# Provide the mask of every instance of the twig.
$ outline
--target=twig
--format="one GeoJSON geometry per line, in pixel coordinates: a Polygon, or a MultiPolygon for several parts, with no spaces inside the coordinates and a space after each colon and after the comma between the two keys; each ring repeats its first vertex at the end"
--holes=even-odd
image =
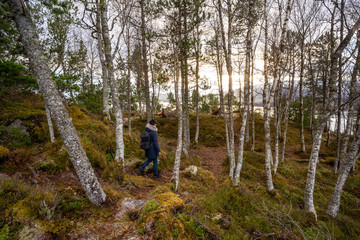
{"type": "Polygon", "coordinates": [[[212,239],[217,240],[222,240],[221,238],[210,229],[205,225],[198,220],[197,218],[193,217],[193,219],[207,231],[210,235],[212,239]]]}

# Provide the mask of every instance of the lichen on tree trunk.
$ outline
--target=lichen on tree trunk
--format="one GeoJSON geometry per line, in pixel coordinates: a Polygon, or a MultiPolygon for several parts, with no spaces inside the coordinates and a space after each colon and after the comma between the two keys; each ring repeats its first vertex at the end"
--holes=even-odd
{"type": "Polygon", "coordinates": [[[96,205],[100,205],[106,200],[106,196],[98,181],[82,146],[76,130],[57,90],[55,83],[52,79],[50,69],[47,64],[45,59],[43,50],[39,42],[39,39],[30,16],[25,7],[24,3],[20,0],[14,1],[7,1],[15,18],[16,25],[20,33],[22,42],[26,53],[29,58],[35,76],[46,105],[49,110],[52,117],[63,140],[71,161],[82,185],[91,202],[96,205]]]}

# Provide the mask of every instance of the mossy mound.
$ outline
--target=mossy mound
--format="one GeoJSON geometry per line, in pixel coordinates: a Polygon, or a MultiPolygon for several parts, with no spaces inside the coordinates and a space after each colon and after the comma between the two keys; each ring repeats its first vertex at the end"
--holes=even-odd
{"type": "Polygon", "coordinates": [[[150,236],[154,239],[170,239],[168,240],[177,239],[205,239],[205,234],[203,228],[196,223],[192,218],[188,218],[186,214],[181,213],[184,206],[184,202],[172,192],[167,192],[155,195],[154,199],[147,202],[143,210],[137,223],[138,233],[150,236]]]}
{"type": "Polygon", "coordinates": [[[9,149],[5,147],[0,145],[0,159],[3,158],[7,157],[8,155],[9,157],[10,151],[9,149]]]}

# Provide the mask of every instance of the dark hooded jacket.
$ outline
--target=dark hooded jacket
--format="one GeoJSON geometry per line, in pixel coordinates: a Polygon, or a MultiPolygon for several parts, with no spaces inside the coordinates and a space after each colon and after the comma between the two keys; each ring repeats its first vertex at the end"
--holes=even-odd
{"type": "Polygon", "coordinates": [[[157,131],[153,131],[158,129],[152,125],[150,125],[148,124],[145,129],[148,133],[149,131],[150,139],[150,149],[145,150],[145,157],[149,159],[154,159],[158,157],[160,150],[158,143],[158,140],[157,131]]]}

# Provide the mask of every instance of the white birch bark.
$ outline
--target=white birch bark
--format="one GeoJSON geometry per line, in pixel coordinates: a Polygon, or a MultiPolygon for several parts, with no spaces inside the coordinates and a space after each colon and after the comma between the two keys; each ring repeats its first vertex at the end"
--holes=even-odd
{"type": "Polygon", "coordinates": [[[254,104],[254,80],[253,82],[254,76],[254,67],[255,69],[254,63],[254,59],[255,51],[254,49],[251,55],[251,109],[252,119],[251,123],[252,125],[252,134],[251,151],[254,152],[255,148],[255,121],[254,104]]]}
{"type": "Polygon", "coordinates": [[[300,59],[301,57],[300,70],[299,90],[300,104],[300,125],[300,130],[301,148],[301,152],[305,152],[306,150],[304,132],[304,112],[303,93],[303,84],[304,66],[304,40],[303,36],[301,40],[301,44],[300,59]]]}
{"type": "Polygon", "coordinates": [[[276,76],[274,77],[274,81],[272,85],[271,89],[269,89],[269,85],[267,77],[267,16],[266,1],[264,1],[265,9],[264,8],[265,26],[265,38],[264,63],[264,76],[265,80],[264,87],[264,98],[263,100],[264,114],[265,143],[266,161],[267,184],[269,192],[272,192],[274,188],[273,187],[271,171],[272,154],[271,149],[270,140],[271,142],[270,133],[270,105],[274,98],[274,94],[280,77],[280,64],[284,48],[285,35],[287,28],[290,13],[292,8],[293,2],[292,0],[288,0],[286,9],[284,22],[282,28],[280,40],[279,49],[277,55],[277,62],[275,72],[276,76]]]}
{"type": "Polygon", "coordinates": [[[113,58],[111,52],[111,44],[109,34],[109,30],[107,20],[107,5],[105,0],[100,0],[101,21],[102,29],[102,35],[104,43],[104,51],[108,76],[108,80],[111,88],[112,97],[114,113],[116,121],[116,127],[115,131],[116,141],[116,146],[115,161],[121,161],[123,168],[125,164],[124,157],[124,150],[123,131],[123,127],[122,112],[120,103],[119,96],[118,86],[114,77],[113,58]]]}
{"type": "Polygon", "coordinates": [[[102,33],[101,20],[101,14],[99,6],[97,9],[96,16],[96,20],[97,40],[97,46],[99,58],[101,65],[102,74],[103,86],[103,112],[106,117],[110,120],[110,112],[109,95],[109,91],[108,76],[104,53],[103,48],[104,50],[103,43],[102,33]]]}
{"type": "Polygon", "coordinates": [[[196,87],[196,101],[195,105],[196,117],[196,126],[195,139],[195,143],[198,143],[199,133],[199,76],[199,66],[200,50],[200,40],[199,25],[197,25],[196,32],[197,37],[196,50],[195,55],[196,53],[196,67],[195,71],[196,87]]]}
{"type": "Polygon", "coordinates": [[[282,151],[281,162],[284,162],[286,146],[287,131],[288,127],[288,122],[289,118],[288,117],[289,113],[289,109],[293,99],[294,86],[295,70],[294,56],[292,61],[293,69],[291,75],[292,76],[289,76],[289,85],[290,85],[287,97],[287,100],[284,112],[285,125],[284,129],[283,138],[283,146],[282,151]],[[290,79],[291,77],[291,82],[290,84],[290,79]]]}
{"type": "Polygon", "coordinates": [[[130,27],[128,24],[127,29],[127,43],[126,41],[127,49],[127,92],[128,110],[128,132],[131,133],[131,115],[132,111],[131,106],[132,105],[131,98],[131,79],[130,54],[131,56],[130,47],[130,27]]]}
{"type": "Polygon", "coordinates": [[[280,102],[282,87],[281,88],[281,83],[279,80],[278,85],[275,95],[275,99],[274,101],[276,106],[274,107],[275,115],[274,119],[275,135],[275,143],[274,150],[275,148],[274,157],[273,173],[274,177],[276,175],[279,162],[279,136],[281,132],[280,126],[281,120],[281,111],[280,113],[281,106],[280,102]]]}
{"type": "Polygon", "coordinates": [[[348,154],[345,161],[342,163],[339,169],[339,174],[331,200],[326,213],[330,216],[334,218],[336,218],[337,214],[339,210],[341,197],[343,188],[348,177],[350,171],[353,166],[357,160],[356,155],[358,153],[360,142],[360,107],[358,107],[357,112],[358,110],[357,119],[357,129],[348,154]]]}
{"type": "MultiPolygon", "coordinates": [[[[344,134],[343,140],[340,157],[340,165],[344,162],[346,157],[349,140],[351,133],[352,127],[352,123],[354,107],[354,101],[350,101],[348,108],[348,114],[346,122],[346,128],[344,134]]],[[[356,89],[355,89],[358,73],[359,75],[360,65],[360,31],[358,31],[357,36],[357,42],[358,50],[356,60],[352,74],[351,82],[350,84],[350,88],[349,99],[353,99],[356,89]]]]}
{"type": "MultiPolygon", "coordinates": [[[[249,27],[247,32],[246,43],[246,50],[247,48],[246,55],[245,69],[244,80],[244,111],[242,119],[242,123],[240,131],[239,143],[239,147],[238,158],[235,174],[233,181],[233,186],[238,186],[239,184],[240,178],[240,174],[243,162],[244,147],[244,143],[246,136],[246,127],[248,126],[249,100],[249,92],[250,70],[250,66],[252,47],[252,42],[251,37],[252,33],[252,29],[253,28],[249,27]]],[[[251,4],[249,7],[249,15],[252,13],[251,4]]]]}
{"type": "Polygon", "coordinates": [[[49,130],[50,138],[51,143],[55,142],[55,139],[53,126],[51,118],[50,111],[49,111],[47,106],[45,104],[45,108],[47,120],[49,130]]]}
{"type": "Polygon", "coordinates": [[[145,91],[145,95],[146,115],[147,121],[148,123],[151,119],[150,99],[149,86],[148,67],[146,50],[147,51],[146,41],[146,37],[145,10],[145,2],[144,0],[140,0],[141,16],[141,27],[142,57],[142,64],[144,76],[145,91]]]}
{"type": "Polygon", "coordinates": [[[33,71],[38,83],[40,90],[43,95],[45,103],[58,129],[63,141],[81,184],[91,202],[96,205],[100,205],[106,200],[106,196],[99,183],[78,137],[76,130],[57,90],[55,83],[52,79],[51,75],[51,71],[46,62],[43,49],[39,43],[39,39],[34,28],[34,24],[22,0],[17,0],[15,1],[6,1],[9,5],[19,31],[21,36],[21,41],[24,47],[25,52],[29,58],[33,71]]]}
{"type": "Polygon", "coordinates": [[[304,207],[306,212],[314,215],[315,219],[317,218],[316,212],[313,201],[313,194],[315,182],[316,166],[318,162],[318,158],[321,144],[321,138],[325,127],[331,114],[335,110],[336,98],[336,69],[337,61],[342,52],[349,43],[354,33],[360,26],[360,17],[354,25],[348,32],[346,37],[343,39],[339,45],[331,55],[330,64],[329,82],[327,87],[326,92],[324,108],[323,113],[320,114],[317,125],[311,154],[309,164],[309,168],[307,176],[307,180],[305,188],[304,201],[304,207]]]}
{"type": "Polygon", "coordinates": [[[216,58],[216,69],[219,85],[220,107],[222,115],[223,115],[225,130],[226,143],[227,151],[227,156],[230,157],[229,134],[227,118],[225,110],[224,102],[223,83],[222,79],[223,73],[223,61],[221,61],[220,54],[221,48],[220,50],[219,41],[219,29],[215,28],[215,38],[216,58]]]}
{"type": "MultiPolygon", "coordinates": [[[[181,160],[181,155],[183,148],[182,144],[183,134],[183,118],[182,107],[180,101],[178,87],[179,89],[179,65],[178,67],[179,60],[178,51],[176,47],[172,50],[174,51],[175,59],[174,67],[175,77],[175,91],[176,107],[178,122],[178,129],[177,146],[175,156],[173,175],[173,178],[175,182],[175,190],[173,191],[177,192],[179,184],[179,175],[181,160]]],[[[181,41],[181,29],[179,24],[178,35],[178,44],[174,45],[177,46],[181,41]]],[[[181,16],[179,13],[179,23],[181,23],[181,16]]]]}
{"type": "MultiPolygon", "coordinates": [[[[340,157],[340,152],[341,144],[340,146],[341,134],[341,109],[342,93],[341,95],[342,87],[342,65],[343,67],[342,58],[340,54],[339,60],[338,79],[338,102],[337,123],[337,131],[336,144],[337,146],[336,155],[334,167],[334,171],[336,174],[337,170],[340,157]]],[[[344,8],[344,4],[345,4],[344,0],[341,0],[340,7],[341,16],[340,19],[340,42],[343,38],[344,26],[344,13],[343,15],[344,8]]]]}
{"type": "Polygon", "coordinates": [[[229,155],[230,161],[230,167],[229,176],[232,181],[234,176],[235,162],[235,157],[234,134],[234,129],[233,108],[233,96],[234,96],[232,84],[232,62],[231,58],[232,54],[232,46],[231,42],[232,36],[232,29],[231,18],[232,20],[231,11],[231,2],[230,0],[227,2],[228,22],[227,47],[226,45],[225,34],[223,23],[222,14],[222,5],[220,0],[218,0],[218,9],[221,34],[221,41],[225,57],[226,65],[227,70],[229,79],[229,97],[228,101],[229,111],[229,139],[230,157],[229,155]]]}
{"type": "Polygon", "coordinates": [[[264,0],[264,12],[265,26],[264,31],[265,35],[264,52],[264,82],[263,97],[264,119],[265,142],[265,155],[266,153],[265,165],[267,185],[267,188],[268,192],[272,192],[274,189],[273,185],[271,168],[272,156],[270,141],[271,141],[270,134],[270,104],[268,104],[268,92],[269,87],[268,78],[267,65],[268,57],[267,53],[268,45],[268,32],[267,5],[267,0],[264,0]]]}

